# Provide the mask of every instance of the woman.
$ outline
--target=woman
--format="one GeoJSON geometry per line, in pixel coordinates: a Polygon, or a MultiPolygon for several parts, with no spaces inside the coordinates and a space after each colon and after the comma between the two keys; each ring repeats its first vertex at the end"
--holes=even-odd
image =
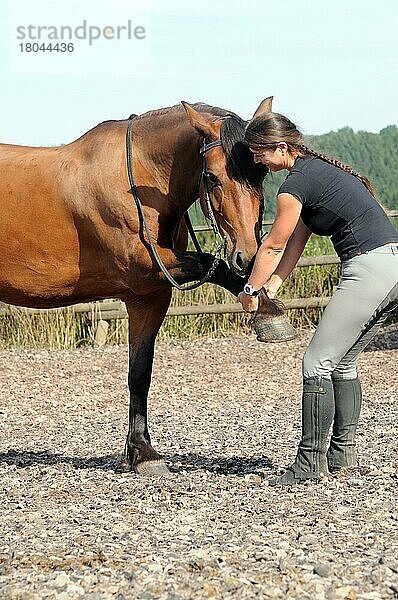
{"type": "Polygon", "coordinates": [[[295,461],[281,476],[269,481],[269,485],[290,485],[311,479],[317,481],[327,474],[356,466],[355,435],[361,407],[361,388],[356,369],[358,355],[372,339],[380,325],[398,304],[398,234],[378,202],[368,179],[355,172],[351,167],[308,148],[296,126],[285,116],[270,111],[255,116],[246,129],[246,141],[253,153],[254,161],[264,164],[273,172],[285,169],[289,172],[278,193],[276,205],[276,218],[269,234],[259,249],[251,275],[239,299],[247,312],[257,311],[259,290],[264,287],[270,297],[274,297],[280,286],[293,270],[312,232],[329,236],[342,262],[342,279],[326,309],[303,358],[302,435],[295,461]],[[333,423],[332,435],[329,441],[329,429],[333,423]]]}

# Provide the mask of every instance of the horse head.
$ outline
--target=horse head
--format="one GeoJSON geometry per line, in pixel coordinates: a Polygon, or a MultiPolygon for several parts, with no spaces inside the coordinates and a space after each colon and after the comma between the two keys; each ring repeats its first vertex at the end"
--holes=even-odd
{"type": "MultiPolygon", "coordinates": [[[[262,182],[269,170],[262,165],[254,163],[252,154],[244,141],[245,121],[235,114],[223,110],[219,116],[206,111],[206,104],[201,111],[198,105],[193,106],[183,101],[183,104],[191,124],[201,136],[204,143],[202,147],[204,169],[203,167],[199,195],[202,209],[206,217],[209,217],[209,207],[213,214],[219,230],[226,239],[227,249],[227,258],[230,268],[236,273],[242,276],[246,274],[260,244],[261,226],[263,214],[263,195],[262,182]]],[[[272,98],[267,98],[260,105],[255,114],[271,110],[272,98]]]]}

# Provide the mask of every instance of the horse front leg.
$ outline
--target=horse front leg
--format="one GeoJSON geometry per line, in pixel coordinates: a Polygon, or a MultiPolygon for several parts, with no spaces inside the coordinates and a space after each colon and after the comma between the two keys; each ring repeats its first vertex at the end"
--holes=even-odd
{"type": "Polygon", "coordinates": [[[144,475],[160,475],[168,472],[165,462],[152,446],[148,428],[147,407],[147,401],[151,378],[156,336],[169,306],[171,298],[171,289],[163,289],[152,294],[125,299],[126,306],[129,317],[129,363],[128,382],[130,394],[129,419],[129,428],[126,443],[126,458],[131,470],[144,475]]]}

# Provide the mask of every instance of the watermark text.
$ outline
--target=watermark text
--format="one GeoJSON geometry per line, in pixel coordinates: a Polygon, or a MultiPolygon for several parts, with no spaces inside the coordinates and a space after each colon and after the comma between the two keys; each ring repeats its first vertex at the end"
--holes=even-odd
{"type": "Polygon", "coordinates": [[[21,25],[16,28],[18,40],[43,41],[63,41],[86,40],[91,47],[96,40],[104,39],[107,40],[145,40],[147,32],[145,27],[141,25],[134,26],[129,18],[125,25],[118,25],[114,26],[108,25],[101,27],[94,25],[88,24],[87,20],[83,20],[82,24],[75,27],[67,25],[21,25]]]}

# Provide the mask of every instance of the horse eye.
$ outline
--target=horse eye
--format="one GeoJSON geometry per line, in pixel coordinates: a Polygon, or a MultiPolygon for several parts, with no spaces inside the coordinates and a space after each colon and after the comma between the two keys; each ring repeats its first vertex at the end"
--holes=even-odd
{"type": "Polygon", "coordinates": [[[207,172],[207,178],[210,185],[214,186],[218,186],[220,185],[220,181],[219,180],[215,174],[211,172],[207,172]]]}

